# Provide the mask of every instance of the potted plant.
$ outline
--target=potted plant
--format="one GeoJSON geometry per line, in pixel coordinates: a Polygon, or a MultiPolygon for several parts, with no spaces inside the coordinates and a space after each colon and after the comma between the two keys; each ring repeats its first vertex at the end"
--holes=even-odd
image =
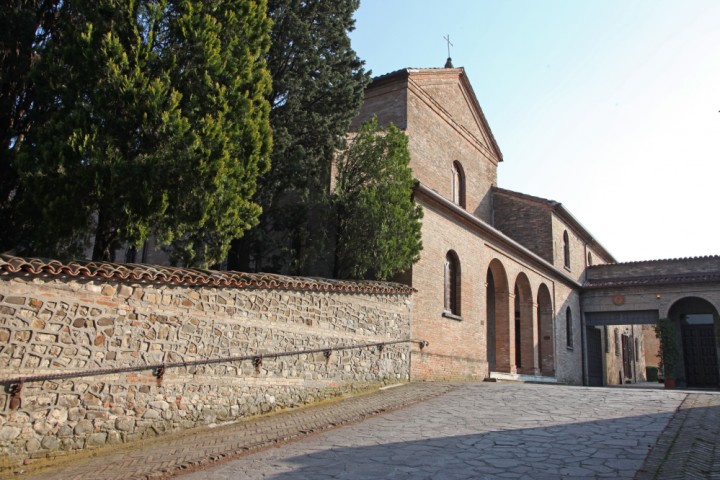
{"type": "Polygon", "coordinates": [[[676,385],[676,380],[677,368],[680,355],[678,344],[678,336],[676,324],[670,319],[664,318],[659,320],[655,327],[655,334],[659,341],[659,367],[663,373],[665,389],[674,389],[676,385]]]}

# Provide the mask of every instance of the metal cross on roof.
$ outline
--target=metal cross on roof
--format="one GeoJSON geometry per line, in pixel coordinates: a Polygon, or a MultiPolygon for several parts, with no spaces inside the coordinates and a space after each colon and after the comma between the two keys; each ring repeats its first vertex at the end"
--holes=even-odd
{"type": "Polygon", "coordinates": [[[442,37],[446,40],[447,44],[448,52],[448,57],[451,57],[450,52],[450,47],[453,46],[455,46],[451,43],[450,39],[450,35],[448,33],[447,36],[442,37]]]}

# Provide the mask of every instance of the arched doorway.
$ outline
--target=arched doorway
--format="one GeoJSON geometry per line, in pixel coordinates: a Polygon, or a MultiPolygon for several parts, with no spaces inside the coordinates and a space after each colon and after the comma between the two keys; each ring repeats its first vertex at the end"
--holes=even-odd
{"type": "Polygon", "coordinates": [[[524,273],[520,273],[515,281],[514,296],[515,362],[518,372],[533,375],[538,374],[536,353],[537,335],[534,325],[533,316],[533,300],[532,293],[529,281],[527,277],[524,273]]]}
{"type": "Polygon", "coordinates": [[[552,302],[549,290],[545,284],[541,284],[538,290],[537,301],[537,317],[539,337],[538,346],[538,352],[541,374],[547,376],[555,376],[554,349],[553,316],[552,313],[552,302]]]}
{"type": "Polygon", "coordinates": [[[510,318],[508,281],[506,273],[504,268],[499,260],[493,259],[490,264],[487,271],[486,286],[487,358],[490,371],[495,371],[507,373],[516,373],[515,364],[515,344],[510,340],[514,338],[514,324],[511,324],[510,318]]]}
{"type": "Polygon", "coordinates": [[[706,300],[696,297],[686,297],[674,303],[669,311],[668,318],[674,322],[680,332],[681,364],[677,374],[678,384],[690,387],[719,387],[720,381],[718,358],[718,340],[717,335],[720,318],[714,306],[706,300]]]}

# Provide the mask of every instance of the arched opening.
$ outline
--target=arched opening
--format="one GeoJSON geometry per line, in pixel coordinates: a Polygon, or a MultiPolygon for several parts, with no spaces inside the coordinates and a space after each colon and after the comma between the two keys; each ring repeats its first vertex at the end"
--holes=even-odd
{"type": "Polygon", "coordinates": [[[539,337],[538,346],[538,352],[541,374],[547,376],[555,376],[554,359],[554,342],[553,327],[552,302],[549,290],[545,284],[541,284],[538,290],[537,301],[537,317],[539,337]]]}
{"type": "Polygon", "coordinates": [[[452,201],[463,208],[466,208],[466,182],[464,170],[460,162],[454,160],[452,170],[452,201]]]}
{"type": "Polygon", "coordinates": [[[587,257],[587,264],[588,266],[592,266],[593,264],[593,260],[592,253],[590,252],[588,252],[587,257]]]}
{"type": "Polygon", "coordinates": [[[563,249],[564,265],[566,268],[570,268],[570,247],[569,236],[567,230],[563,232],[563,249]]]}
{"type": "Polygon", "coordinates": [[[568,349],[574,349],[574,339],[573,322],[573,318],[571,308],[567,307],[565,312],[566,334],[566,345],[568,349]]]}
{"type": "Polygon", "coordinates": [[[444,271],[444,308],[445,312],[450,313],[457,316],[461,316],[461,280],[460,263],[456,253],[451,250],[446,255],[444,271]]]}
{"type": "Polygon", "coordinates": [[[536,352],[537,338],[537,331],[534,327],[533,314],[533,299],[530,284],[527,277],[524,273],[520,273],[516,279],[514,293],[514,303],[515,307],[514,311],[515,343],[515,363],[518,371],[522,373],[534,375],[539,373],[537,366],[538,365],[536,352]]]}
{"type": "Polygon", "coordinates": [[[515,362],[515,328],[510,316],[509,292],[507,276],[502,264],[499,260],[493,259],[488,267],[487,276],[486,302],[487,308],[487,356],[490,371],[495,371],[507,373],[516,373],[515,362]]]}
{"type": "Polygon", "coordinates": [[[496,343],[495,326],[496,310],[495,305],[496,291],[494,277],[491,270],[488,269],[486,280],[486,324],[487,329],[486,342],[486,352],[489,372],[496,371],[496,343]]]}
{"type": "Polygon", "coordinates": [[[678,328],[679,338],[678,343],[682,353],[677,370],[677,381],[680,386],[684,385],[690,387],[719,387],[720,381],[718,358],[718,351],[719,347],[717,334],[720,324],[720,318],[714,306],[706,300],[696,297],[688,297],[675,302],[669,310],[668,318],[672,320],[678,328]]]}

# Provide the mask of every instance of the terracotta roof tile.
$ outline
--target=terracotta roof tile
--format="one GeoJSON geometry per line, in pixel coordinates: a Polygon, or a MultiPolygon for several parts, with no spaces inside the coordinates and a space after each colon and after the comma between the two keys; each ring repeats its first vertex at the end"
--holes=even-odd
{"type": "Polygon", "coordinates": [[[662,275],[635,277],[619,278],[604,278],[589,280],[582,286],[586,289],[611,288],[620,287],[643,286],[673,284],[708,283],[716,283],[720,282],[720,273],[694,273],[670,275],[662,275]]]}
{"type": "MultiPolygon", "coordinates": [[[[612,265],[625,265],[646,264],[659,263],[694,260],[703,260],[720,259],[720,255],[706,255],[704,256],[678,257],[676,258],[666,258],[643,260],[639,260],[620,262],[616,262],[612,265]]],[[[588,268],[594,268],[596,265],[594,265],[588,268]]],[[[602,265],[597,265],[597,266],[602,267],[602,265]]]]}
{"type": "Polygon", "coordinates": [[[411,294],[416,290],[403,284],[369,281],[351,281],[289,276],[263,273],[248,273],[229,271],[217,271],[142,264],[119,264],[107,262],[81,261],[62,262],[57,260],[0,255],[0,275],[19,274],[42,276],[63,276],[110,279],[117,281],[126,281],[146,283],[173,284],[238,288],[245,289],[271,289],[321,291],[333,291],[353,293],[411,294]]]}

